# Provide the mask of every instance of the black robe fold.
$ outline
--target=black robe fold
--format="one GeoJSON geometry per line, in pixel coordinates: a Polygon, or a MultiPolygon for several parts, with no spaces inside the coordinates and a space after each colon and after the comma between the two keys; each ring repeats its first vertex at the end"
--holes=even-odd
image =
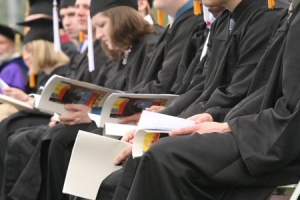
{"type": "MultiPolygon", "coordinates": [[[[148,61],[143,68],[148,69],[143,72],[144,81],[139,85],[135,88],[129,90],[129,92],[142,93],[158,94],[163,93],[169,93],[173,85],[177,78],[177,72],[181,59],[181,53],[183,49],[187,42],[192,42],[192,40],[186,40],[192,32],[195,27],[199,25],[203,28],[203,31],[205,31],[205,23],[202,16],[203,15],[195,16],[192,9],[190,9],[184,13],[173,23],[171,27],[169,25],[160,39],[156,48],[151,56],[150,55],[148,61]]],[[[186,60],[187,65],[192,61],[193,57],[192,56],[186,60]]],[[[197,52],[191,52],[193,56],[197,52]]]]}

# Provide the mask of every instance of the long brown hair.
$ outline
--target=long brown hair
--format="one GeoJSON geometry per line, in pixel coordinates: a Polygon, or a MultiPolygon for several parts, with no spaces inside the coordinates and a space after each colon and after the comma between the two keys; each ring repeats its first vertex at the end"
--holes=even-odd
{"type": "Polygon", "coordinates": [[[111,40],[113,45],[118,47],[119,51],[115,50],[109,50],[106,44],[102,42],[102,47],[104,51],[110,59],[114,61],[119,58],[121,52],[130,48],[134,43],[136,41],[147,35],[155,32],[154,27],[144,20],[137,11],[130,7],[126,6],[118,6],[104,11],[103,10],[102,15],[108,17],[110,21],[111,26],[110,33],[111,40]]]}

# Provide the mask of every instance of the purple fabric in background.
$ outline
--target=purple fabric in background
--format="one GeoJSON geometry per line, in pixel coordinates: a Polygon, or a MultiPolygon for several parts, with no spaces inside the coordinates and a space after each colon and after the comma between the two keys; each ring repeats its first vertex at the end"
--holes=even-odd
{"type": "MultiPolygon", "coordinates": [[[[1,66],[0,69],[2,69],[0,72],[0,78],[10,86],[12,87],[19,88],[19,89],[24,90],[27,84],[27,80],[24,76],[28,73],[27,72],[23,70],[23,66],[20,66],[20,62],[16,60],[14,60],[10,62],[3,65],[5,66],[1,66]]],[[[2,91],[0,88],[0,92],[2,95],[2,91]]]]}

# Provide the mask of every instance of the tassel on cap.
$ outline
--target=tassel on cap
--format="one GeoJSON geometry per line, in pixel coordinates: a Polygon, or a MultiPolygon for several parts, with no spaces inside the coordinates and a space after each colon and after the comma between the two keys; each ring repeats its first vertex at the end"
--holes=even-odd
{"type": "Polygon", "coordinates": [[[157,10],[157,21],[158,25],[163,26],[164,24],[163,16],[163,12],[161,10],[157,10]]]}
{"type": "Polygon", "coordinates": [[[54,39],[54,51],[56,51],[57,52],[61,50],[60,38],[59,29],[59,21],[58,16],[57,1],[55,0],[53,0],[53,23],[54,39]]]}
{"type": "Polygon", "coordinates": [[[194,1],[194,14],[197,15],[201,14],[202,13],[201,10],[201,6],[199,1],[194,1]]]}
{"type": "Polygon", "coordinates": [[[15,47],[15,52],[19,52],[20,50],[21,36],[20,34],[16,33],[15,35],[14,42],[15,46],[14,49],[15,47]]]}
{"type": "Polygon", "coordinates": [[[29,76],[29,87],[31,88],[35,88],[36,87],[35,76],[33,73],[30,73],[29,76]]]}
{"type": "Polygon", "coordinates": [[[79,41],[80,43],[84,42],[85,38],[85,33],[82,31],[80,31],[79,34],[79,41]]]}
{"type": "Polygon", "coordinates": [[[269,9],[273,9],[275,5],[275,0],[268,0],[268,7],[269,9]]]}
{"type": "Polygon", "coordinates": [[[93,33],[91,19],[89,15],[88,17],[88,54],[89,70],[90,72],[94,71],[95,67],[94,64],[94,56],[93,39],[93,33]]]}

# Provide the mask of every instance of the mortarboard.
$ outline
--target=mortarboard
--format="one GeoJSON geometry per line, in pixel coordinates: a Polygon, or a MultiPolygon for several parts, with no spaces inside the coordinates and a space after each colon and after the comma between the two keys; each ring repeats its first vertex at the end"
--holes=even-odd
{"type": "Polygon", "coordinates": [[[19,35],[21,38],[22,40],[22,36],[23,37],[21,33],[14,29],[2,24],[0,24],[0,34],[5,36],[11,40],[15,42],[16,36],[17,35],[19,35]]]}
{"type": "Polygon", "coordinates": [[[29,15],[39,14],[43,14],[47,15],[52,16],[52,0],[29,0],[29,4],[30,8],[29,11],[29,15]]]}
{"type": "Polygon", "coordinates": [[[42,18],[41,18],[33,20],[24,22],[23,21],[22,25],[30,27],[30,29],[29,31],[24,37],[23,43],[25,44],[32,41],[37,40],[46,40],[52,42],[54,41],[53,28],[53,21],[48,19],[42,18]]]}
{"type": "Polygon", "coordinates": [[[71,6],[75,6],[75,1],[77,0],[61,0],[59,6],[60,10],[62,8],[66,8],[71,6]]]}
{"type": "Polygon", "coordinates": [[[137,10],[138,9],[137,0],[92,0],[90,6],[90,13],[91,17],[92,17],[98,13],[114,7],[119,6],[128,6],[133,8],[137,10]]]}

